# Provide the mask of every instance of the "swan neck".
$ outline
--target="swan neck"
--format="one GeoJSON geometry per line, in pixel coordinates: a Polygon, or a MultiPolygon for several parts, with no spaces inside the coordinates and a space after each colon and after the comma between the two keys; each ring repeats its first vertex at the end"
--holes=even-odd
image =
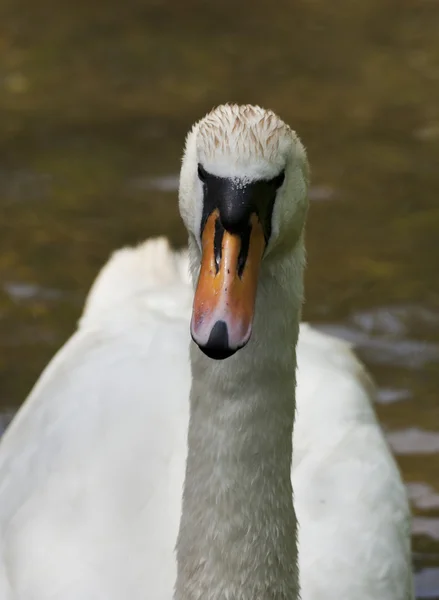
{"type": "MultiPolygon", "coordinates": [[[[174,600],[218,600],[228,598],[235,600],[296,600],[298,595],[297,552],[297,526],[291,486],[292,438],[295,409],[295,357],[301,301],[301,285],[288,286],[279,274],[267,271],[262,278],[258,294],[253,336],[247,347],[225,361],[208,360],[194,344],[191,348],[192,385],[190,397],[190,418],[188,434],[188,453],[181,522],[177,545],[177,576],[174,600]]],[[[288,278],[293,274],[283,267],[282,274],[288,278]]]]}

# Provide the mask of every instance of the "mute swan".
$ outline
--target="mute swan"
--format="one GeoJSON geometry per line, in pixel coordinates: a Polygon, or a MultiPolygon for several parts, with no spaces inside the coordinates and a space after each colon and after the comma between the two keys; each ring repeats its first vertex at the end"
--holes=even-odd
{"type": "Polygon", "coordinates": [[[408,600],[413,597],[410,550],[409,510],[404,487],[371,408],[372,392],[368,378],[346,344],[301,325],[298,347],[297,414],[294,439],[296,348],[303,291],[304,239],[308,169],[305,152],[297,136],[273,113],[256,107],[220,106],[195,125],[187,138],[181,173],[180,210],[189,233],[189,257],[196,290],[195,299],[186,273],[188,256],[173,253],[163,238],[117,252],[100,274],[91,291],[77,332],[52,360],[7,431],[0,445],[0,599],[5,600],[298,600],[298,570],[302,600],[408,600]],[[189,322],[191,313],[191,345],[189,366],[189,322]],[[299,524],[297,564],[296,515],[299,524]]]}

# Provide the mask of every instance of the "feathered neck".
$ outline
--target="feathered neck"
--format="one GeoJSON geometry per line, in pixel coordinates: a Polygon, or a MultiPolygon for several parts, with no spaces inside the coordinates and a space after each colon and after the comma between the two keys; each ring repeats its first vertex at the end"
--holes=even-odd
{"type": "Polygon", "coordinates": [[[190,399],[190,419],[188,437],[188,454],[182,513],[177,549],[178,572],[174,600],[221,600],[228,598],[235,600],[295,600],[298,596],[296,520],[292,499],[291,479],[292,439],[295,409],[295,354],[302,301],[304,252],[302,239],[293,252],[281,259],[266,261],[261,271],[252,339],[246,347],[225,361],[211,361],[193,344],[191,348],[192,384],[190,399]]]}

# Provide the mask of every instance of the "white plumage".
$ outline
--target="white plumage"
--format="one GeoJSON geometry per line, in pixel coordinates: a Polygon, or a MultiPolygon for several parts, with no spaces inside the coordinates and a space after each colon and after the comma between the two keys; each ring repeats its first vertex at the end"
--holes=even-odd
{"type": "MultiPolygon", "coordinates": [[[[1,600],[172,600],[177,570],[174,552],[181,513],[181,498],[185,472],[190,387],[189,326],[193,295],[186,253],[173,253],[163,238],[116,252],[99,275],[89,295],[78,330],[51,361],[0,443],[0,596],[1,600]]],[[[296,422],[293,437],[293,460],[291,476],[299,531],[299,570],[302,600],[409,600],[413,597],[411,567],[409,507],[400,475],[384,439],[371,405],[374,396],[373,385],[347,345],[301,324],[297,354],[296,422]]],[[[196,221],[196,210],[186,206],[186,219],[196,221]]],[[[189,186],[186,172],[180,197],[181,204],[189,186]]],[[[240,361],[240,351],[230,361],[240,361]]]]}

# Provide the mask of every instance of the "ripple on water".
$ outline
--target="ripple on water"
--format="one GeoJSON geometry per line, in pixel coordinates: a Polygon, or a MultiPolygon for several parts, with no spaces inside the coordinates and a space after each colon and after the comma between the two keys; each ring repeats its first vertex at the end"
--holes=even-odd
{"type": "Polygon", "coordinates": [[[373,365],[391,365],[411,369],[419,369],[430,363],[439,361],[439,344],[409,338],[401,336],[404,328],[391,319],[386,323],[397,329],[400,333],[377,333],[372,335],[369,331],[365,331],[353,323],[348,325],[335,323],[329,324],[318,324],[317,328],[326,333],[345,340],[352,344],[356,349],[360,350],[365,360],[373,365]]]}
{"type": "Polygon", "coordinates": [[[2,285],[3,289],[10,298],[15,301],[23,301],[35,299],[48,300],[58,300],[63,295],[61,291],[53,288],[47,288],[34,284],[23,282],[7,282],[2,285]]]}
{"type": "Polygon", "coordinates": [[[378,403],[385,404],[392,404],[397,402],[404,401],[408,400],[412,398],[412,393],[408,389],[398,388],[383,388],[377,388],[376,400],[378,403]]]}
{"type": "Polygon", "coordinates": [[[426,517],[417,516],[412,518],[412,535],[422,535],[427,536],[435,541],[439,541],[439,518],[426,517]]]}
{"type": "Polygon", "coordinates": [[[399,455],[432,454],[439,452],[439,432],[425,430],[415,427],[387,432],[386,436],[394,452],[399,455]]]}
{"type": "Polygon", "coordinates": [[[415,574],[415,583],[416,597],[420,600],[439,600],[439,568],[433,567],[429,568],[425,568],[415,574]]]}
{"type": "Polygon", "coordinates": [[[179,182],[179,174],[171,174],[157,177],[142,176],[134,177],[128,182],[128,186],[139,191],[154,190],[164,192],[175,192],[178,190],[179,182]]]}
{"type": "Polygon", "coordinates": [[[407,488],[410,500],[419,510],[428,510],[430,509],[439,508],[439,492],[438,492],[428,484],[421,482],[412,482],[407,484],[407,488]]]}
{"type": "Polygon", "coordinates": [[[367,311],[360,311],[356,312],[351,316],[350,321],[360,329],[369,334],[388,335],[400,337],[410,335],[410,332],[426,333],[430,332],[432,327],[439,330],[439,314],[436,312],[425,307],[412,304],[411,305],[386,306],[367,311]]]}

